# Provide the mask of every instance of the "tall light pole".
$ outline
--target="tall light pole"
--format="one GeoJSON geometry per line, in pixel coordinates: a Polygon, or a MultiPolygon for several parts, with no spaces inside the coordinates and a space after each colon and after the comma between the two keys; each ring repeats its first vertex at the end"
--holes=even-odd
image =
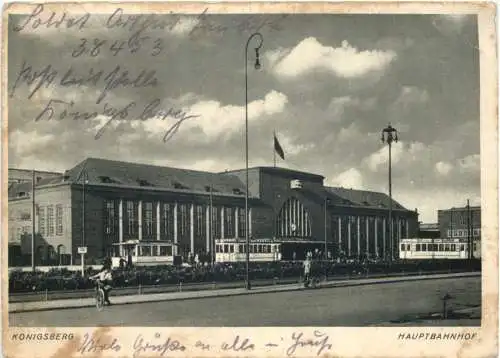
{"type": "Polygon", "coordinates": [[[248,208],[249,190],[249,171],[248,134],[248,48],[250,43],[253,38],[257,37],[259,42],[255,49],[256,58],[254,67],[258,70],[261,67],[259,59],[259,51],[263,42],[263,37],[259,32],[254,33],[248,38],[245,49],[245,146],[246,168],[246,179],[245,202],[245,227],[246,249],[246,289],[250,291],[251,287],[249,273],[249,244],[250,246],[249,237],[249,212],[248,208]]]}
{"type": "MultiPolygon", "coordinates": [[[[81,178],[83,179],[82,186],[82,233],[81,248],[85,247],[85,222],[86,216],[85,218],[86,192],[86,185],[88,182],[87,167],[86,169],[85,164],[77,180],[81,178]]],[[[85,253],[81,253],[81,268],[82,276],[84,276],[85,262],[84,264],[85,257],[85,253]]]]}
{"type": "Polygon", "coordinates": [[[209,237],[210,265],[211,266],[213,272],[213,269],[215,261],[215,245],[213,231],[213,193],[212,195],[213,188],[213,174],[210,174],[211,181],[210,185],[209,202],[210,203],[209,210],[209,237]]]}
{"type": "Polygon", "coordinates": [[[389,191],[389,240],[391,248],[391,260],[394,261],[394,256],[395,250],[394,246],[392,214],[392,162],[392,143],[398,141],[398,134],[396,129],[392,127],[389,122],[388,127],[383,129],[381,135],[381,139],[383,143],[387,143],[389,148],[389,170],[388,168],[389,191]]]}
{"type": "Polygon", "coordinates": [[[31,260],[32,272],[35,272],[36,268],[35,255],[35,234],[36,222],[35,224],[36,216],[36,205],[35,201],[36,173],[34,169],[32,172],[32,198],[31,196],[32,202],[32,225],[31,246],[31,260]]]}
{"type": "Polygon", "coordinates": [[[327,250],[328,250],[327,243],[327,209],[328,199],[325,195],[324,202],[324,256],[325,260],[328,259],[327,250]]]}

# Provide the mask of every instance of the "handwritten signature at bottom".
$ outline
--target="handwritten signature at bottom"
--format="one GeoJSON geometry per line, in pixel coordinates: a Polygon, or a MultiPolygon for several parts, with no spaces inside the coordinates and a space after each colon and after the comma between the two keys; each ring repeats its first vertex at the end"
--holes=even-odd
{"type": "Polygon", "coordinates": [[[301,331],[300,333],[294,332],[291,337],[293,342],[286,351],[287,356],[293,356],[298,348],[309,347],[317,347],[316,355],[318,356],[325,350],[329,350],[332,348],[332,344],[329,341],[329,336],[325,333],[315,330],[312,338],[303,337],[305,336],[301,331]]]}
{"type": "Polygon", "coordinates": [[[42,120],[91,120],[101,116],[107,118],[103,125],[98,129],[94,137],[96,139],[100,139],[114,120],[132,120],[145,121],[154,118],[158,118],[163,121],[173,117],[175,121],[164,134],[163,138],[163,142],[169,141],[178,131],[182,123],[187,120],[200,117],[200,115],[190,114],[181,109],[171,107],[167,110],[161,109],[161,99],[155,99],[146,105],[139,114],[135,115],[131,112],[137,108],[136,102],[131,102],[119,108],[113,107],[106,103],[101,111],[93,111],[91,112],[72,110],[72,107],[76,104],[72,101],[65,101],[57,99],[51,99],[38,115],[34,119],[35,123],[42,120]]]}

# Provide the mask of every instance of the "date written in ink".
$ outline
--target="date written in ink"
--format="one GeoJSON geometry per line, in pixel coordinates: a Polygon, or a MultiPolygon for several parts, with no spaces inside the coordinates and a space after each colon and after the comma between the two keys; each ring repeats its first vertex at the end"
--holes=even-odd
{"type": "Polygon", "coordinates": [[[79,44],[72,50],[72,57],[77,58],[77,57],[86,56],[96,57],[106,51],[112,54],[112,56],[116,56],[120,54],[124,51],[132,54],[141,53],[149,54],[154,57],[160,55],[164,49],[163,40],[160,38],[152,38],[148,36],[140,36],[136,34],[125,40],[111,40],[95,38],[81,38],[79,44]]]}

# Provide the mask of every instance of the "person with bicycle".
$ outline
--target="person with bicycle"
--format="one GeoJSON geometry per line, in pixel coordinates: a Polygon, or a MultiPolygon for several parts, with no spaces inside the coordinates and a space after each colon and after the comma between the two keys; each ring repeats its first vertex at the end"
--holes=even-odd
{"type": "Polygon", "coordinates": [[[112,279],[111,260],[105,260],[103,266],[102,270],[97,274],[90,277],[91,280],[96,280],[97,284],[101,286],[103,290],[104,294],[104,302],[111,306],[109,298],[109,294],[112,288],[111,283],[112,285],[112,279]]]}

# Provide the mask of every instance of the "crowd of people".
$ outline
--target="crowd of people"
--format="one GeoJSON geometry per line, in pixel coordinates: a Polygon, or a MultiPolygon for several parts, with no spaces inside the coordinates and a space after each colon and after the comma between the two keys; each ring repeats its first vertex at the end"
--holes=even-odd
{"type": "MultiPolygon", "coordinates": [[[[233,263],[197,264],[191,265],[127,266],[112,269],[112,286],[116,288],[159,285],[177,285],[181,283],[200,283],[245,281],[246,275],[246,262],[233,263]]],[[[377,263],[353,260],[349,262],[340,262],[326,261],[310,258],[310,275],[326,277],[345,276],[361,276],[368,273],[381,275],[405,272],[451,270],[465,268],[466,262],[457,260],[435,260],[412,262],[381,262],[377,263]]],[[[9,276],[9,292],[26,292],[89,289],[93,287],[93,283],[89,278],[101,270],[88,267],[84,273],[55,268],[47,272],[24,272],[17,270],[12,271],[9,276]]],[[[251,280],[301,278],[304,274],[304,260],[262,263],[250,263],[249,271],[251,280]]]]}

